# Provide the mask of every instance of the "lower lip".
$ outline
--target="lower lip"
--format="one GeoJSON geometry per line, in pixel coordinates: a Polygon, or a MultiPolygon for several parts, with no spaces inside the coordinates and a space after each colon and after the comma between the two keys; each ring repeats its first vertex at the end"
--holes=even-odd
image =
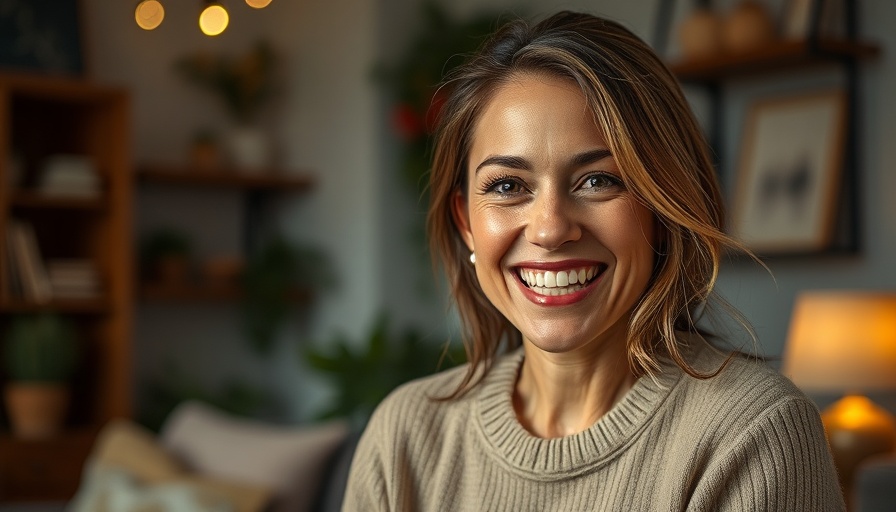
{"type": "Polygon", "coordinates": [[[593,291],[594,287],[602,278],[603,272],[599,275],[580,290],[563,295],[546,295],[538,294],[519,280],[518,275],[516,281],[523,294],[527,299],[535,304],[545,306],[563,306],[573,304],[582,300],[593,291]]]}

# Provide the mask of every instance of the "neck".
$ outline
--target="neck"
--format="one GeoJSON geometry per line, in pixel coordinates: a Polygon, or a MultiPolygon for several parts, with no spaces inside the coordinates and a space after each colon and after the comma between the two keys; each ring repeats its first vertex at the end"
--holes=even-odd
{"type": "Polygon", "coordinates": [[[629,366],[624,341],[603,345],[597,350],[582,351],[574,353],[548,353],[524,341],[525,357],[514,392],[514,405],[519,421],[529,432],[538,437],[551,438],[568,436],[588,429],[614,406],[632,386],[636,379],[629,366]]]}

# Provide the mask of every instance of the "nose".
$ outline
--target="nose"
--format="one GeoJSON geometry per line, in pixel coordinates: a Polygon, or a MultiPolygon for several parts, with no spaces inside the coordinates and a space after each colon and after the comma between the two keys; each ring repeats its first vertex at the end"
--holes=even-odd
{"type": "Polygon", "coordinates": [[[542,192],[530,204],[525,234],[527,241],[546,250],[552,251],[557,249],[567,242],[578,240],[582,234],[581,226],[575,217],[576,206],[569,200],[556,193],[542,192]]]}

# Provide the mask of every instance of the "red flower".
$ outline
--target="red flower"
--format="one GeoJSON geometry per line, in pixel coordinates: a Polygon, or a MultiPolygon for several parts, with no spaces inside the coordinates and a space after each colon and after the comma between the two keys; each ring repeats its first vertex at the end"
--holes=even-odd
{"type": "Polygon", "coordinates": [[[424,122],[420,115],[409,104],[403,103],[396,106],[392,112],[392,122],[394,128],[401,138],[407,142],[411,142],[417,139],[424,134],[424,122]]]}

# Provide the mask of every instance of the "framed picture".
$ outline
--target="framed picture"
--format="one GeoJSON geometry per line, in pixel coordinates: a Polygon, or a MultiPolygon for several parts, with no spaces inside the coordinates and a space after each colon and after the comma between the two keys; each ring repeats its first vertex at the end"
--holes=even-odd
{"type": "Polygon", "coordinates": [[[84,74],[84,60],[82,55],[81,30],[79,23],[79,0],[0,0],[0,70],[33,72],[76,76],[84,74]]]}
{"type": "Polygon", "coordinates": [[[844,21],[845,11],[843,0],[786,0],[781,29],[785,38],[801,40],[808,37],[812,28],[812,19],[813,9],[820,9],[817,29],[819,37],[836,38],[845,36],[845,25],[844,21]]]}
{"type": "Polygon", "coordinates": [[[732,224],[732,233],[758,254],[821,252],[831,247],[834,241],[845,142],[846,100],[844,91],[834,90],[800,96],[761,101],[750,108],[744,134],[740,161],[737,169],[732,224]]]}

